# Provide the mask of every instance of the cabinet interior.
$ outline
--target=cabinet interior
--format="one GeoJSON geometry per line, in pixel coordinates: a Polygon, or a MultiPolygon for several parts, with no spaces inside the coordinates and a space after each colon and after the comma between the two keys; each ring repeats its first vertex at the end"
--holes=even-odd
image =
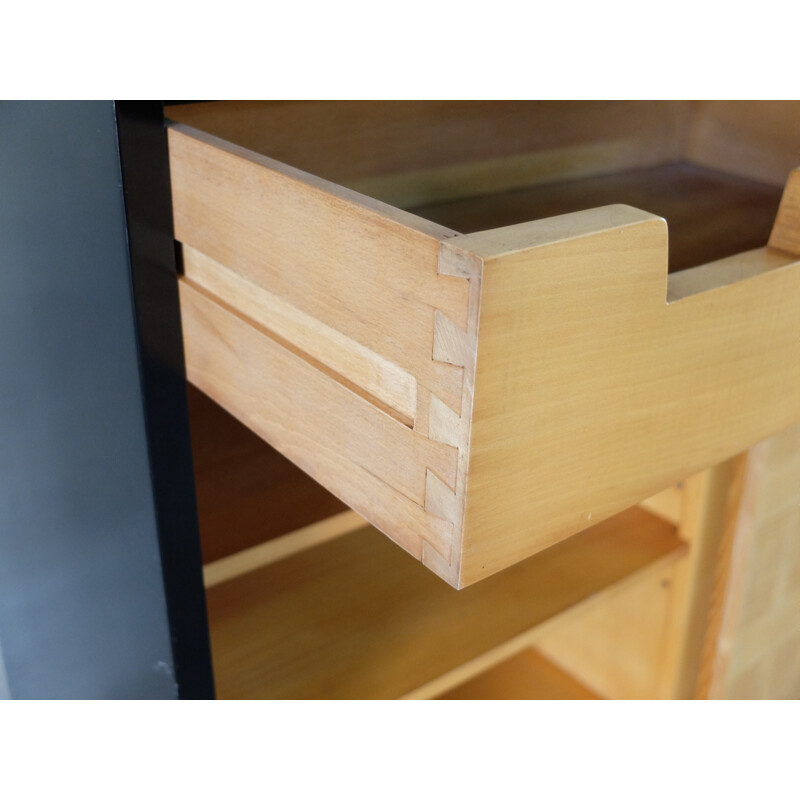
{"type": "MultiPolygon", "coordinates": [[[[307,532],[346,515],[332,496],[288,462],[215,404],[189,386],[190,412],[212,649],[219,698],[350,698],[437,697],[491,669],[501,676],[529,661],[541,666],[547,659],[529,654],[541,625],[587,602],[645,567],[682,558],[686,549],[668,509],[633,508],[463,591],[452,589],[356,515],[310,539],[307,532]],[[301,527],[290,531],[288,520],[300,521],[301,527]],[[306,503],[298,513],[298,497],[306,503]]],[[[550,663],[539,678],[549,687],[562,685],[552,677],[562,671],[550,663]]],[[[566,677],[563,686],[575,684],[578,679],[566,677]]]]}
{"type": "MultiPolygon", "coordinates": [[[[629,654],[632,664],[644,663],[630,696],[668,693],[654,660],[642,630],[672,628],[686,589],[681,582],[690,555],[681,487],[675,487],[459,593],[446,585],[214,403],[189,386],[190,415],[215,676],[219,698],[587,698],[626,695],[625,679],[616,682],[585,668],[573,639],[586,636],[587,620],[612,608],[618,618],[638,617],[629,630],[595,627],[598,647],[629,654]]],[[[669,224],[669,268],[676,272],[766,244],[788,172],[796,156],[793,143],[752,129],[749,104],[663,103],[209,103],[168,108],[167,116],[465,233],[621,202],[663,216],[669,224]]]]}

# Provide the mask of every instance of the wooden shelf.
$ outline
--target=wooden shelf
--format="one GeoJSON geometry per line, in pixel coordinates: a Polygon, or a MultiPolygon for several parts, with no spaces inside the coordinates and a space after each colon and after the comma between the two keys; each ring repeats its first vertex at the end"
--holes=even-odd
{"type": "Polygon", "coordinates": [[[207,595],[217,690],[220,698],[387,698],[437,695],[528,645],[525,636],[535,626],[650,563],[682,549],[672,525],[636,507],[461,592],[455,592],[372,528],[363,529],[208,589],[207,595]]]}
{"type": "Polygon", "coordinates": [[[460,685],[438,698],[445,700],[589,700],[601,698],[534,649],[528,648],[493,668],[460,685]]]}

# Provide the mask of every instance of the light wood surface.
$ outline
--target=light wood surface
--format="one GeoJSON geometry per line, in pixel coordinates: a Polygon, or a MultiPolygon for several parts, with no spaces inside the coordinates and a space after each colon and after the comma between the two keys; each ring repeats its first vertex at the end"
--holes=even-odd
{"type": "Polygon", "coordinates": [[[438,683],[438,694],[471,676],[463,670],[470,661],[520,635],[552,616],[682,546],[669,524],[639,509],[633,509],[463,592],[455,592],[372,529],[349,534],[207,590],[216,684],[220,698],[288,697],[293,698],[399,698],[452,672],[451,685],[438,683]]]}
{"type": "Polygon", "coordinates": [[[716,645],[719,594],[724,587],[724,573],[720,570],[740,506],[746,456],[741,455],[686,479],[683,483],[678,535],[689,544],[685,552],[670,562],[661,562],[616,585],[614,589],[557,617],[542,627],[535,643],[551,660],[574,674],[595,691],[610,697],[625,699],[687,699],[699,696],[706,678],[707,651],[716,645]]]}
{"type": "Polygon", "coordinates": [[[793,264],[798,258],[780,251],[762,247],[733,256],[698,266],[669,276],[667,292],[667,302],[672,303],[695,294],[707,291],[712,288],[719,288],[760,276],[793,264]]]}
{"type": "Polygon", "coordinates": [[[244,425],[231,416],[204,394],[190,384],[187,389],[192,450],[202,550],[204,563],[212,562],[253,547],[347,510],[345,505],[244,425]]]}
{"type": "Polygon", "coordinates": [[[593,692],[612,699],[662,699],[672,697],[675,670],[670,658],[670,640],[674,638],[681,606],[677,583],[688,559],[688,548],[683,548],[668,559],[663,559],[620,582],[601,594],[591,598],[542,625],[533,641],[537,649],[553,663],[573,676],[593,692]]]}
{"type": "Polygon", "coordinates": [[[187,371],[192,382],[450,583],[456,583],[463,511],[480,282],[474,268],[440,257],[440,244],[450,231],[194,130],[171,128],[169,134],[176,236],[183,244],[182,305],[187,371]]]}
{"type": "Polygon", "coordinates": [[[719,636],[708,664],[709,673],[704,685],[709,697],[724,699],[800,699],[800,426],[795,426],[759,444],[751,450],[744,481],[742,506],[735,524],[730,573],[720,611],[719,636]]]}
{"type": "Polygon", "coordinates": [[[646,499],[639,503],[640,507],[676,525],[680,523],[682,507],[682,486],[678,485],[666,489],[646,499]]]}
{"type": "Polygon", "coordinates": [[[795,169],[790,175],[783,194],[780,206],[769,241],[769,246],[795,256],[800,256],[800,169],[795,169]]]}
{"type": "Polygon", "coordinates": [[[191,129],[172,127],[169,131],[170,165],[176,239],[207,256],[302,314],[318,321],[322,327],[373,351],[382,359],[402,369],[456,410],[460,412],[462,370],[431,359],[435,308],[465,328],[469,296],[468,281],[438,273],[439,242],[453,233],[446,229],[191,129]]]}
{"type": "Polygon", "coordinates": [[[668,698],[691,699],[697,695],[708,636],[711,632],[719,579],[717,564],[724,551],[731,524],[739,512],[743,477],[747,459],[746,455],[741,454],[687,479],[684,483],[684,498],[679,536],[690,543],[689,556],[675,575],[673,627],[665,639],[669,649],[665,657],[668,698]]]}
{"type": "Polygon", "coordinates": [[[483,259],[480,329],[460,584],[467,585],[583,528],[747,447],[796,421],[800,415],[800,267],[797,261],[732,284],[713,273],[697,292],[667,305],[666,228],[663,220],[625,206],[610,207],[451,239],[445,247],[458,247],[483,259]]]}
{"type": "Polygon", "coordinates": [[[352,392],[186,281],[179,284],[187,376],[190,381],[359,513],[366,515],[379,527],[391,533],[396,542],[420,559],[424,556],[423,541],[449,558],[451,530],[449,523],[424,512],[425,477],[428,463],[452,486],[457,465],[455,449],[419,435],[352,392]]]}
{"type": "Polygon", "coordinates": [[[270,332],[286,346],[316,365],[330,376],[358,392],[409,426],[413,426],[417,409],[417,383],[414,376],[366,347],[325,325],[317,319],[301,311],[260,286],[249,281],[185,244],[182,249],[183,274],[192,282],[251,320],[268,320],[270,332]]]}
{"type": "MultiPolygon", "coordinates": [[[[687,579],[686,599],[701,598],[704,602],[699,613],[689,623],[692,629],[704,628],[701,643],[694,643],[688,652],[689,656],[697,661],[692,683],[688,683],[683,687],[688,693],[693,687],[695,699],[708,699],[714,675],[717,654],[725,611],[726,596],[731,582],[732,556],[738,525],[749,504],[746,497],[747,476],[750,469],[753,449],[735,458],[729,468],[728,477],[729,484],[721,531],[714,532],[715,547],[701,546],[694,558],[702,563],[702,569],[693,581],[687,579]]],[[[689,502],[689,508],[699,509],[696,499],[689,502]]]]}
{"type": "Polygon", "coordinates": [[[679,160],[691,104],[683,102],[570,102],[395,101],[389,102],[303,102],[244,102],[200,103],[167,108],[168,117],[337,183],[401,207],[450,198],[495,192],[517,187],[679,160]]]}
{"type": "Polygon", "coordinates": [[[598,696],[532,648],[528,648],[503,663],[446,693],[439,698],[445,700],[584,700],[600,699],[598,696]]]}

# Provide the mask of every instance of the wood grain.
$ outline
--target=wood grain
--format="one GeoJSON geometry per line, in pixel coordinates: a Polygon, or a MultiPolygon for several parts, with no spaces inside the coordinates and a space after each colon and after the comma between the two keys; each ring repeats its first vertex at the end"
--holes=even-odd
{"type": "Polygon", "coordinates": [[[380,356],[375,352],[322,323],[317,319],[302,312],[262,287],[249,281],[187,245],[182,246],[183,273],[188,280],[237,310],[242,315],[269,329],[273,335],[341,382],[353,387],[413,427],[417,408],[417,382],[413,375],[380,356]]]}
{"type": "Polygon", "coordinates": [[[189,383],[187,390],[191,438],[203,560],[208,563],[271,540],[346,510],[345,505],[258,436],[189,383]]]}
{"type": "Polygon", "coordinates": [[[616,585],[614,589],[561,615],[543,626],[535,645],[553,661],[578,676],[590,689],[619,699],[689,699],[697,696],[706,671],[707,652],[715,647],[718,628],[715,618],[718,612],[720,590],[725,586],[720,566],[739,509],[746,456],[740,456],[685,479],[681,489],[679,537],[688,543],[686,550],[670,563],[661,562],[616,585]]]}
{"type": "Polygon", "coordinates": [[[458,451],[448,445],[422,437],[322,373],[232,311],[182,279],[180,293],[187,375],[191,382],[350,506],[388,533],[403,547],[422,559],[424,539],[449,560],[451,525],[423,511],[427,469],[435,470],[448,485],[454,485],[458,451]]]}
{"type": "Polygon", "coordinates": [[[191,129],[172,128],[168,131],[175,238],[273,295],[306,316],[375,352],[379,357],[407,372],[459,413],[462,396],[462,369],[431,359],[435,308],[464,328],[467,324],[469,281],[438,273],[439,242],[453,232],[191,129]]]}
{"type": "Polygon", "coordinates": [[[741,499],[742,480],[747,460],[746,455],[740,454],[734,458],[716,465],[684,481],[684,501],[679,535],[691,544],[689,557],[675,577],[674,623],[672,630],[665,638],[668,648],[664,660],[669,681],[667,696],[679,699],[691,699],[695,697],[703,665],[703,655],[707,638],[712,631],[709,623],[714,611],[714,597],[718,578],[717,565],[724,550],[726,537],[732,521],[738,515],[741,499]]]}
{"type": "MultiPolygon", "coordinates": [[[[372,529],[350,534],[208,590],[208,606],[217,691],[220,698],[399,698],[456,670],[495,647],[522,634],[548,618],[681,546],[670,525],[638,509],[631,510],[463,592],[455,592],[372,529]]],[[[464,679],[461,671],[450,686],[464,679]]],[[[439,683],[439,693],[451,687],[439,683]]]]}
{"type": "Polygon", "coordinates": [[[720,631],[715,650],[709,663],[705,684],[709,697],[724,699],[800,699],[800,426],[795,426],[759,444],[751,451],[744,480],[742,507],[735,524],[730,573],[718,622],[720,631]]]}
{"type": "Polygon", "coordinates": [[[795,256],[800,256],[800,169],[795,169],[790,175],[785,188],[772,232],[769,241],[769,246],[795,256]]]}
{"type": "Polygon", "coordinates": [[[743,281],[707,289],[666,304],[666,227],[662,219],[627,207],[613,206],[573,215],[450,239],[447,247],[460,247],[484,259],[478,355],[461,576],[465,586],[640,500],[692,473],[734,454],[800,419],[800,262],[763,271],[743,281]]]}
{"type": "Polygon", "coordinates": [[[669,275],[666,301],[672,303],[695,294],[747,280],[794,264],[797,259],[791,255],[769,248],[762,247],[669,275]]]}
{"type": "Polygon", "coordinates": [[[573,677],[558,667],[534,649],[529,648],[490,670],[444,694],[438,699],[449,700],[585,700],[600,699],[598,695],[586,688],[573,677]]]}
{"type": "MultiPolygon", "coordinates": [[[[617,205],[462,235],[201,132],[179,126],[169,131],[177,237],[185,244],[185,273],[181,289],[190,379],[268,441],[453,585],[464,587],[624,509],[798,420],[800,411],[800,267],[795,256],[771,246],[727,257],[668,276],[665,221],[629,206],[617,205]]],[[[774,189],[682,167],[670,167],[665,186],[694,232],[687,240],[694,259],[703,255],[702,236],[736,250],[755,228],[752,199],[774,197],[774,189]]],[[[646,171],[629,185],[647,189],[654,173],[646,171]]]]}

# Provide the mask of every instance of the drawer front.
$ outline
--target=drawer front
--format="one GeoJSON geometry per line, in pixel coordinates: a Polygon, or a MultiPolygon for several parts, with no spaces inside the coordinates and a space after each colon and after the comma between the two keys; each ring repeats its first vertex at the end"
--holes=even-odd
{"type": "Polygon", "coordinates": [[[613,205],[465,236],[199,131],[177,124],[169,132],[176,237],[183,246],[181,299],[188,379],[453,586],[465,586],[550,546],[800,419],[800,267],[798,260],[797,174],[787,189],[770,246],[666,277],[667,229],[663,219],[628,206],[613,205]]]}

